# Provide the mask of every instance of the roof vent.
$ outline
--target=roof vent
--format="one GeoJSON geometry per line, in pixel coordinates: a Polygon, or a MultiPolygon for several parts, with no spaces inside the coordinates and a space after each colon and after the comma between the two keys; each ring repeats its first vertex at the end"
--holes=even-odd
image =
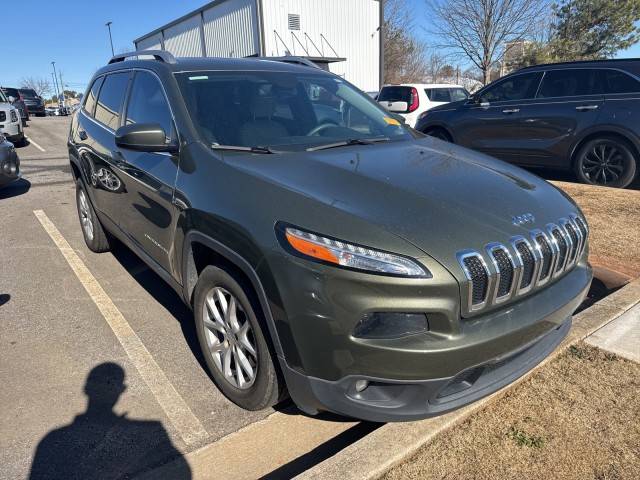
{"type": "Polygon", "coordinates": [[[300,15],[298,14],[288,14],[288,29],[291,30],[300,30],[300,15]]]}

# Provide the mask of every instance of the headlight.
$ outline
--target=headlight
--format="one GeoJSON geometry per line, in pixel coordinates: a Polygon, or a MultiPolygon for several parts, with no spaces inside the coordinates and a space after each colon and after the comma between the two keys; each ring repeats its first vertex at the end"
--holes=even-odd
{"type": "Polygon", "coordinates": [[[16,122],[18,121],[17,110],[13,109],[10,112],[11,122],[16,122]]]}
{"type": "Polygon", "coordinates": [[[282,233],[288,247],[301,256],[325,263],[357,270],[394,276],[430,278],[432,276],[428,269],[410,258],[381,251],[304,231],[294,227],[285,227],[282,233]]]}

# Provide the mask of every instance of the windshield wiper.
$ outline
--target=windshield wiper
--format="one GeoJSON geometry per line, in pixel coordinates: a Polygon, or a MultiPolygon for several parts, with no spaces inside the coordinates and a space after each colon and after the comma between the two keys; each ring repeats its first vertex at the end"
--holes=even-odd
{"type": "Polygon", "coordinates": [[[253,153],[264,154],[272,154],[277,153],[268,147],[258,146],[252,146],[250,147],[242,146],[224,145],[216,144],[212,144],[211,148],[215,150],[238,151],[253,153]]]}
{"type": "Polygon", "coordinates": [[[325,144],[320,145],[307,148],[306,151],[316,151],[334,148],[345,146],[356,145],[368,145],[380,142],[390,141],[390,138],[386,137],[376,137],[372,138],[349,139],[337,142],[325,144]]]}

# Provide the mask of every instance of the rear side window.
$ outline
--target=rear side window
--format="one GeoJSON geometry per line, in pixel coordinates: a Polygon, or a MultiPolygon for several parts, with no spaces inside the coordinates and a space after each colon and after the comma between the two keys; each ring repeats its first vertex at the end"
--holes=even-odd
{"type": "Polygon", "coordinates": [[[535,96],[542,74],[539,72],[515,75],[498,82],[495,86],[490,86],[481,93],[480,98],[482,102],[494,102],[520,100],[532,98],[535,96]]]}
{"type": "Polygon", "coordinates": [[[602,93],[600,78],[596,69],[569,69],[565,70],[559,70],[547,71],[542,82],[538,95],[539,98],[565,97],[572,96],[590,95],[602,93]]]}
{"type": "Polygon", "coordinates": [[[466,100],[469,96],[468,92],[463,88],[451,88],[450,91],[451,101],[454,102],[462,100],[466,100]]]}
{"type": "Polygon", "coordinates": [[[136,73],[130,97],[127,108],[126,121],[126,125],[137,123],[159,123],[167,136],[171,138],[173,127],[171,113],[161,86],[156,77],[148,72],[140,71],[136,73]]]}
{"type": "Polygon", "coordinates": [[[98,77],[94,82],[88,94],[87,94],[84,106],[85,111],[91,116],[93,116],[98,93],[104,79],[104,77],[98,77]]]}
{"type": "Polygon", "coordinates": [[[603,77],[604,93],[613,94],[629,93],[640,92],[640,82],[629,75],[621,71],[607,69],[601,71],[601,76],[603,77]]]}
{"type": "Polygon", "coordinates": [[[378,97],[378,101],[397,102],[407,102],[407,104],[411,104],[411,87],[401,86],[391,86],[387,87],[383,87],[378,97]]]}
{"type": "Polygon", "coordinates": [[[450,102],[451,100],[449,90],[451,89],[445,88],[434,88],[430,89],[425,90],[430,101],[437,102],[450,102]]]}
{"type": "Polygon", "coordinates": [[[95,111],[95,119],[114,131],[120,125],[120,113],[129,79],[129,72],[108,75],[105,79],[102,87],[100,91],[95,111]]]}

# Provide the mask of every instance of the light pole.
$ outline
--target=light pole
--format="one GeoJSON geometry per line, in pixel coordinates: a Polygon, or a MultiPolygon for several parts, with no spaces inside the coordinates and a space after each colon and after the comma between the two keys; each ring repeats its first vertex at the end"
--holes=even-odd
{"type": "Polygon", "coordinates": [[[60,92],[58,87],[57,76],[55,68],[55,61],[52,61],[51,63],[53,67],[53,73],[52,73],[54,81],[54,85],[56,90],[56,94],[58,98],[58,103],[60,103],[60,92]]]}
{"type": "Polygon", "coordinates": [[[114,56],[115,55],[114,50],[112,38],[111,29],[110,27],[112,23],[111,21],[108,21],[105,25],[108,29],[109,34],[110,44],[112,52],[112,56],[114,56]]]}
{"type": "Polygon", "coordinates": [[[383,89],[382,88],[384,84],[385,71],[384,64],[385,60],[384,55],[384,0],[379,0],[379,19],[380,23],[379,28],[379,89],[383,89]]]}

